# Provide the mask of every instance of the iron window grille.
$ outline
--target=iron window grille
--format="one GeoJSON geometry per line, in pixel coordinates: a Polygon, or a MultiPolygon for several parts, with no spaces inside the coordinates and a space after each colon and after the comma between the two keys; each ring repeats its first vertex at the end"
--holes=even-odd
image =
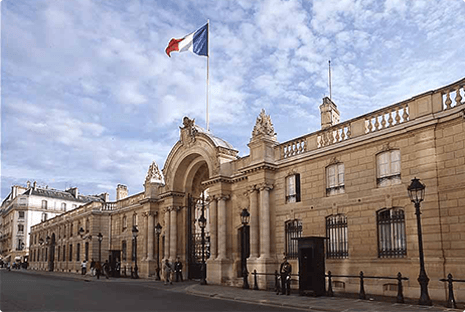
{"type": "Polygon", "coordinates": [[[378,238],[378,258],[399,258],[406,257],[407,251],[406,244],[405,215],[403,209],[399,208],[394,208],[390,209],[383,209],[377,212],[378,238]]]}
{"type": "Polygon", "coordinates": [[[285,244],[286,242],[285,250],[286,256],[290,259],[294,259],[298,258],[298,242],[296,238],[302,237],[302,221],[297,219],[293,220],[285,222],[285,244]]]}
{"type": "Polygon", "coordinates": [[[326,217],[326,237],[328,238],[326,241],[326,257],[329,259],[343,259],[348,258],[348,228],[347,217],[342,214],[337,214],[326,217]]]}

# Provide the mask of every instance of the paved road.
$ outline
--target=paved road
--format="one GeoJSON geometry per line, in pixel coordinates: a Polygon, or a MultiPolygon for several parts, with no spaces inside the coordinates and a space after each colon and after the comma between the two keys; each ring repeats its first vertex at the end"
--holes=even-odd
{"type": "Polygon", "coordinates": [[[123,283],[117,281],[95,280],[88,281],[65,277],[32,274],[28,272],[0,270],[1,291],[0,310],[4,312],[11,311],[296,311],[296,310],[264,305],[248,304],[235,301],[220,300],[190,295],[184,293],[189,283],[178,284],[171,286],[165,286],[161,283],[156,283],[152,281],[137,281],[133,282],[127,281],[123,283]]]}

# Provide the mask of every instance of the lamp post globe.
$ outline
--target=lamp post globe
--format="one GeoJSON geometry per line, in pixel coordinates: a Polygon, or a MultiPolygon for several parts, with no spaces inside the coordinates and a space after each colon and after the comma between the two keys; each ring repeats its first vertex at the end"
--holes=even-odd
{"type": "Polygon", "coordinates": [[[246,232],[247,226],[249,222],[250,216],[250,214],[246,208],[244,208],[240,214],[241,222],[243,226],[242,231],[242,260],[243,266],[242,270],[243,278],[243,289],[249,289],[248,279],[247,260],[247,241],[246,232]]]}
{"type": "Polygon", "coordinates": [[[157,260],[156,276],[156,280],[160,280],[160,273],[159,256],[160,252],[159,247],[159,238],[161,233],[162,227],[160,224],[161,223],[157,223],[156,227],[155,225],[155,230],[157,241],[157,257],[156,262],[157,260]]]}
{"type": "Polygon", "coordinates": [[[429,279],[426,273],[424,262],[423,244],[422,237],[421,218],[420,203],[424,200],[425,192],[425,185],[423,184],[415,177],[412,181],[408,188],[408,193],[410,200],[414,203],[415,207],[415,211],[417,222],[418,243],[419,249],[420,271],[418,281],[420,285],[421,291],[419,302],[420,305],[427,305],[431,306],[432,302],[429,296],[428,291],[428,287],[429,279]]]}
{"type": "Polygon", "coordinates": [[[133,225],[132,231],[134,243],[134,252],[135,264],[133,278],[137,279],[139,278],[138,274],[137,257],[137,235],[139,231],[138,230],[136,225],[133,225]]]}

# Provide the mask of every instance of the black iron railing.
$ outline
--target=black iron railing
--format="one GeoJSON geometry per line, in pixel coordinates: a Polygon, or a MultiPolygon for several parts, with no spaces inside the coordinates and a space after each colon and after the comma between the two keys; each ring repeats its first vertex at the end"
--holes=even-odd
{"type": "Polygon", "coordinates": [[[455,301],[453,289],[453,283],[456,282],[460,282],[465,283],[465,280],[453,279],[453,277],[451,273],[449,273],[447,277],[447,279],[440,279],[441,282],[447,282],[448,284],[448,292],[447,307],[457,309],[456,301],[455,301]]]}
{"type": "MultiPolygon", "coordinates": [[[[258,273],[255,269],[252,273],[252,274],[254,278],[254,285],[252,289],[255,290],[259,290],[258,283],[258,276],[274,276],[274,291],[277,292],[281,290],[281,279],[280,281],[281,276],[278,272],[277,270],[273,273],[258,273]]],[[[300,275],[296,274],[290,274],[291,278],[291,283],[294,282],[299,281],[296,279],[292,279],[292,277],[297,277],[300,275]]]]}
{"type": "Polygon", "coordinates": [[[359,278],[360,282],[359,299],[365,300],[366,296],[364,286],[364,279],[384,279],[397,280],[397,285],[398,291],[396,299],[398,303],[404,303],[403,289],[402,282],[404,280],[408,280],[408,278],[401,276],[403,275],[399,272],[396,277],[376,276],[365,276],[361,270],[359,275],[332,275],[331,271],[328,271],[328,275],[324,275],[328,278],[328,287],[327,296],[334,296],[332,288],[332,277],[347,278],[359,278]]]}

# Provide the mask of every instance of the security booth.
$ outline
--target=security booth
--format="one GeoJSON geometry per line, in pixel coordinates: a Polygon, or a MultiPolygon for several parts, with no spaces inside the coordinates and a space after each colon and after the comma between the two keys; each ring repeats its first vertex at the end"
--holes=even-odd
{"type": "Polygon", "coordinates": [[[297,238],[298,242],[299,276],[299,295],[308,295],[321,296],[325,294],[325,264],[324,241],[327,237],[303,237],[297,238]]]}

